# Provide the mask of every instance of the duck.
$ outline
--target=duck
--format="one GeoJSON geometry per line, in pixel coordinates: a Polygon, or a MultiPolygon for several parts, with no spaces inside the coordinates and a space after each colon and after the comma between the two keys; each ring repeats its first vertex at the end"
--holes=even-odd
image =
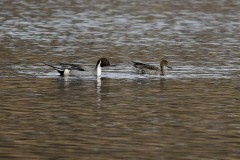
{"type": "Polygon", "coordinates": [[[92,68],[90,67],[77,64],[61,63],[51,64],[53,63],[43,63],[46,65],[58,71],[61,76],[101,76],[101,67],[109,66],[111,65],[110,61],[106,58],[102,58],[98,60],[95,66],[95,68],[92,68]]]}
{"type": "Polygon", "coordinates": [[[161,60],[160,64],[160,68],[159,68],[155,66],[140,62],[133,62],[133,66],[132,64],[134,70],[138,72],[136,73],[147,74],[155,74],[166,75],[167,69],[168,68],[172,69],[172,67],[168,65],[168,61],[164,59],[162,60],[161,60]]]}

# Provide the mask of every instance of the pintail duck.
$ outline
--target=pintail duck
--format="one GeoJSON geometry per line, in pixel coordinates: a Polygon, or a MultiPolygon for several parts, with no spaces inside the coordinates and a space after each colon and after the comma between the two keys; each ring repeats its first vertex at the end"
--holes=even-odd
{"type": "Polygon", "coordinates": [[[171,68],[171,69],[173,68],[168,65],[168,61],[164,59],[164,61],[163,59],[160,63],[160,68],[156,67],[152,65],[147,64],[140,62],[133,62],[133,66],[134,70],[135,70],[139,73],[146,74],[156,74],[165,75],[167,71],[167,68],[171,68]]]}
{"type": "Polygon", "coordinates": [[[101,67],[103,67],[111,65],[110,61],[106,58],[102,58],[98,60],[94,69],[93,68],[81,65],[73,64],[63,63],[59,63],[55,64],[45,63],[45,65],[49,66],[56,70],[60,73],[61,76],[90,76],[94,75],[99,76],[101,75],[101,67]]]}

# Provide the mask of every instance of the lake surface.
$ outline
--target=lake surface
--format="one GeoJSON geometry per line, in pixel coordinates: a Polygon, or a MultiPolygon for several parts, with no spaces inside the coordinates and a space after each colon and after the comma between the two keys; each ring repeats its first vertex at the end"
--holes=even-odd
{"type": "Polygon", "coordinates": [[[128,0],[71,0],[67,1],[59,0],[54,1],[48,0],[35,1],[25,0],[12,1],[8,0],[0,0],[0,77],[1,81],[0,90],[0,159],[135,159],[224,159],[234,160],[240,159],[240,32],[240,0],[221,0],[203,1],[188,0],[184,1],[172,0],[128,0]],[[60,77],[57,72],[42,63],[45,62],[61,62],[78,63],[94,66],[100,57],[106,57],[117,66],[103,67],[102,77],[60,77]],[[131,62],[137,60],[158,66],[159,62],[163,57],[167,59],[172,68],[166,76],[151,75],[141,75],[134,73],[131,67],[131,62]]]}

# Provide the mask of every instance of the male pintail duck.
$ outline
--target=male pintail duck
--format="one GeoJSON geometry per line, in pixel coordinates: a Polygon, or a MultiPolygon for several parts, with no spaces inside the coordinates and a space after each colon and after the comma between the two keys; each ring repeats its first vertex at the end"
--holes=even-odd
{"type": "Polygon", "coordinates": [[[45,63],[45,65],[49,66],[56,70],[60,73],[61,76],[90,76],[94,75],[99,76],[101,75],[101,67],[103,67],[111,65],[110,61],[106,58],[102,58],[98,60],[94,69],[90,67],[81,65],[73,64],[63,63],[53,64],[45,63]]]}
{"type": "Polygon", "coordinates": [[[156,74],[165,75],[167,71],[167,68],[171,68],[171,69],[173,68],[168,65],[168,61],[164,59],[164,61],[163,59],[160,63],[160,68],[156,67],[152,65],[147,64],[140,62],[133,62],[133,69],[137,71],[138,73],[147,74],[156,74]]]}

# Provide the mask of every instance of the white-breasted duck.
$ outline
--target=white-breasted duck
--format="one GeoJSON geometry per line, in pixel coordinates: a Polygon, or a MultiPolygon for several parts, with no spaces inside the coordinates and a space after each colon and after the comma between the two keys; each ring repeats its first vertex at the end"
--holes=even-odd
{"type": "Polygon", "coordinates": [[[52,67],[54,69],[59,72],[61,76],[92,76],[92,75],[96,76],[100,76],[101,74],[101,67],[103,67],[111,65],[110,61],[106,58],[102,58],[98,60],[95,66],[95,68],[93,68],[86,66],[75,64],[61,63],[53,64],[49,63],[45,63],[45,65],[52,67]]]}

